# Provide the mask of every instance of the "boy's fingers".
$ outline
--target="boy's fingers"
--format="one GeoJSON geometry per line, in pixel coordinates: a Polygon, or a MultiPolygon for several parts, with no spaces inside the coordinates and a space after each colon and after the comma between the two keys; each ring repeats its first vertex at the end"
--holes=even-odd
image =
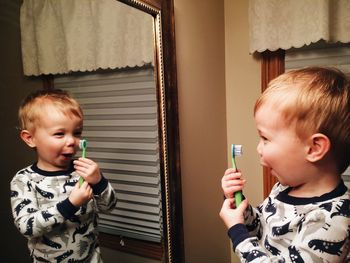
{"type": "Polygon", "coordinates": [[[247,199],[244,199],[240,204],[237,209],[239,209],[239,211],[243,213],[247,208],[248,207],[248,203],[247,199]]]}
{"type": "Polygon", "coordinates": [[[228,198],[224,200],[223,207],[226,208],[231,209],[232,207],[233,202],[234,204],[234,199],[232,198],[228,198]]]}

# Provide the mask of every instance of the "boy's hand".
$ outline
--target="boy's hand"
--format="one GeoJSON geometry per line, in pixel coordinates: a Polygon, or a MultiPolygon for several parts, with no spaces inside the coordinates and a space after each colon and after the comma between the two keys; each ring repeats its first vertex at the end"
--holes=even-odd
{"type": "Polygon", "coordinates": [[[226,198],[233,198],[234,196],[234,192],[236,192],[242,190],[246,180],[242,179],[241,178],[242,175],[240,171],[236,172],[234,168],[230,168],[226,170],[224,175],[221,180],[221,184],[224,194],[226,198]]]}
{"type": "Polygon", "coordinates": [[[248,202],[246,199],[242,201],[240,205],[235,210],[235,203],[233,198],[228,198],[226,199],[225,199],[219,214],[221,218],[225,224],[228,229],[235,225],[240,223],[244,224],[244,212],[247,208],[248,206],[248,202]]]}
{"type": "Polygon", "coordinates": [[[74,167],[76,171],[80,176],[84,178],[84,180],[90,184],[90,185],[94,185],[101,181],[101,175],[100,170],[98,164],[93,161],[90,159],[81,157],[80,159],[74,160],[74,167]]]}
{"type": "Polygon", "coordinates": [[[84,182],[80,187],[79,185],[79,181],[78,181],[71,192],[68,198],[69,200],[74,206],[79,207],[88,201],[93,197],[93,193],[92,189],[88,183],[86,182],[84,182]]]}

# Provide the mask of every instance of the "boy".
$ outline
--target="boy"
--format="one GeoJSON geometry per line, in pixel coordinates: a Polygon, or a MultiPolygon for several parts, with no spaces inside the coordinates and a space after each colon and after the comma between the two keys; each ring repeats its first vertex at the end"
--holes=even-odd
{"type": "Polygon", "coordinates": [[[350,193],[340,176],[349,165],[350,159],[350,85],[344,74],[336,69],[313,67],[287,72],[271,82],[268,88],[257,101],[253,111],[260,140],[257,147],[261,164],[269,169],[279,182],[275,185],[267,199],[255,209],[248,205],[248,201],[244,200],[237,208],[235,207],[233,193],[242,189],[245,182],[241,177],[241,173],[228,169],[222,179],[222,187],[226,198],[220,212],[220,216],[228,228],[228,233],[232,241],[234,250],[242,262],[344,262],[349,260],[350,233],[350,193]]]}
{"type": "Polygon", "coordinates": [[[14,220],[18,229],[28,240],[28,245],[33,262],[102,262],[98,245],[97,234],[97,211],[107,211],[114,208],[116,201],[116,194],[107,179],[103,177],[97,164],[88,158],[80,158],[73,160],[78,148],[83,128],[83,115],[80,105],[67,93],[61,90],[40,90],[26,97],[19,110],[19,119],[21,126],[20,136],[25,143],[36,151],[37,157],[37,162],[17,172],[11,182],[11,203],[14,220]],[[86,181],[80,186],[78,181],[80,176],[86,181]]]}

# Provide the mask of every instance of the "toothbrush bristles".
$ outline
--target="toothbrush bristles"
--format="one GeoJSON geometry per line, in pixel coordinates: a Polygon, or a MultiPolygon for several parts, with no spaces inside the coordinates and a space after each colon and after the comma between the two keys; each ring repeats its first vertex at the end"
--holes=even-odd
{"type": "Polygon", "coordinates": [[[242,149],[242,145],[232,144],[232,155],[235,156],[241,156],[243,154],[242,149]]]}
{"type": "Polygon", "coordinates": [[[87,146],[87,140],[83,139],[79,141],[79,148],[82,149],[86,148],[87,146]]]}

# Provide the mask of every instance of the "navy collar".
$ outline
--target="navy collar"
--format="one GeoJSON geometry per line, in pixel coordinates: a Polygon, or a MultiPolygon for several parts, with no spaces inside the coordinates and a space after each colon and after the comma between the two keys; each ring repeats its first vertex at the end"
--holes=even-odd
{"type": "Polygon", "coordinates": [[[67,170],[49,171],[43,170],[39,168],[38,169],[37,163],[34,163],[31,167],[32,170],[37,173],[44,176],[62,176],[71,174],[74,170],[73,162],[72,162],[67,170]]]}
{"type": "Polygon", "coordinates": [[[283,191],[278,194],[276,198],[277,199],[282,202],[295,205],[303,205],[321,202],[328,201],[335,198],[339,197],[345,194],[348,189],[345,185],[343,180],[341,180],[341,181],[335,189],[328,193],[326,193],[320,196],[306,198],[296,197],[290,196],[289,193],[292,189],[293,188],[289,187],[283,191]]]}

